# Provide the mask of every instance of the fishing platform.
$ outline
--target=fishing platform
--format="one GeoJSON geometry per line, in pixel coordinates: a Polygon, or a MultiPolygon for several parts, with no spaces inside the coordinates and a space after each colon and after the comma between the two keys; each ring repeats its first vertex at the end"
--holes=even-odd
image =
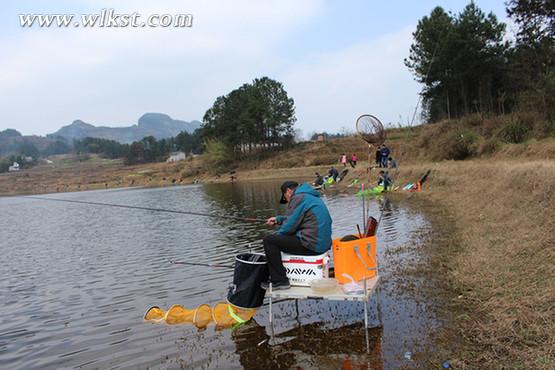
{"type": "Polygon", "coordinates": [[[228,293],[228,302],[240,308],[260,307],[265,297],[268,301],[268,318],[270,326],[270,340],[275,341],[274,315],[275,303],[287,300],[294,300],[298,320],[299,315],[298,300],[356,301],[362,302],[364,307],[363,328],[366,340],[366,349],[369,353],[369,300],[375,296],[378,323],[377,328],[382,326],[379,288],[380,280],[377,257],[376,232],[379,221],[369,216],[368,221],[363,224],[365,233],[351,234],[332,240],[331,250],[318,255],[295,255],[281,252],[281,260],[291,287],[287,289],[274,289],[273,283],[263,284],[268,278],[267,257],[259,253],[246,253],[236,256],[234,278],[228,293]],[[333,258],[333,270],[329,265],[333,258]]]}
{"type": "Polygon", "coordinates": [[[383,327],[379,295],[380,281],[380,277],[377,273],[376,276],[362,281],[363,287],[363,292],[356,294],[348,294],[344,292],[342,286],[338,285],[326,292],[316,292],[309,286],[292,286],[288,289],[282,290],[273,290],[270,282],[266,295],[268,302],[269,309],[268,314],[271,331],[271,340],[275,339],[274,326],[274,303],[273,301],[277,299],[281,302],[285,300],[295,300],[295,304],[297,315],[299,314],[298,307],[298,300],[306,300],[311,299],[318,300],[341,301],[355,301],[362,302],[364,306],[364,327],[366,350],[370,354],[370,346],[368,330],[369,326],[369,300],[375,296],[378,325],[373,327],[383,327]]]}
{"type": "Polygon", "coordinates": [[[314,292],[311,287],[305,286],[291,286],[291,288],[284,290],[272,290],[272,284],[270,284],[267,294],[269,305],[269,321],[273,323],[273,299],[287,300],[312,299],[322,300],[343,301],[358,301],[364,303],[364,317],[365,327],[368,327],[368,302],[372,296],[376,297],[378,320],[381,327],[381,311],[379,299],[379,288],[380,276],[375,277],[363,280],[364,292],[361,294],[349,294],[345,293],[340,285],[339,285],[327,292],[314,292]]]}

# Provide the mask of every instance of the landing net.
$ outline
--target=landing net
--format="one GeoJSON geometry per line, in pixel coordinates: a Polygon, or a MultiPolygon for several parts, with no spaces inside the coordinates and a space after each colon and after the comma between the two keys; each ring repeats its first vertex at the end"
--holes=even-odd
{"type": "Polygon", "coordinates": [[[356,129],[361,138],[369,144],[374,145],[380,145],[384,143],[385,139],[385,130],[382,124],[379,119],[372,115],[368,114],[363,114],[357,118],[356,123],[356,129]]]}

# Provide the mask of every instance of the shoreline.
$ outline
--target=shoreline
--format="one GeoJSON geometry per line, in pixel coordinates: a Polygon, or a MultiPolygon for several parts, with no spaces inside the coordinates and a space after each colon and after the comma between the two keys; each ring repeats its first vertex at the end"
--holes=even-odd
{"type": "MultiPolygon", "coordinates": [[[[59,193],[96,190],[125,189],[140,187],[152,188],[178,185],[231,183],[228,173],[220,176],[208,174],[207,172],[190,174],[191,168],[200,164],[188,162],[175,164],[161,163],[152,163],[129,166],[125,166],[117,161],[108,161],[108,165],[96,166],[97,160],[92,163],[82,163],[66,168],[50,166],[41,166],[17,172],[0,174],[0,197],[24,195],[54,194],[59,193]]],[[[327,172],[327,166],[305,166],[301,167],[270,169],[236,170],[237,181],[255,181],[293,178],[311,181],[315,171],[327,172]]]]}

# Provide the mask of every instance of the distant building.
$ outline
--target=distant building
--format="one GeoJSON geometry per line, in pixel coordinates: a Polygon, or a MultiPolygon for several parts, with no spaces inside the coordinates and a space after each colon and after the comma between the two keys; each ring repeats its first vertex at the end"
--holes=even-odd
{"type": "Polygon", "coordinates": [[[29,163],[33,162],[33,157],[31,156],[23,156],[22,159],[24,162],[29,163]]]}
{"type": "Polygon", "coordinates": [[[11,172],[18,171],[20,170],[20,166],[19,163],[15,162],[14,161],[12,166],[9,166],[8,171],[11,172]]]}
{"type": "Polygon", "coordinates": [[[180,161],[186,159],[187,155],[183,152],[179,151],[180,152],[175,152],[170,154],[170,156],[166,161],[167,163],[180,161]]]}
{"type": "Polygon", "coordinates": [[[324,142],[326,139],[327,138],[323,135],[318,135],[317,137],[317,141],[320,142],[324,142]]]}

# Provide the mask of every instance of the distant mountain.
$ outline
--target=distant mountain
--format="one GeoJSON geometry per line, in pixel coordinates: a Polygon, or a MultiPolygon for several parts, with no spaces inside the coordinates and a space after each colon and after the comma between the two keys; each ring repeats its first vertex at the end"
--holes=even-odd
{"type": "Polygon", "coordinates": [[[71,142],[74,139],[82,139],[86,137],[90,137],[114,140],[123,143],[131,143],[142,139],[147,136],[153,136],[158,139],[173,137],[183,131],[192,133],[201,126],[201,122],[197,121],[185,122],[187,121],[176,120],[165,114],[159,113],[147,113],[139,118],[138,124],[127,127],[111,127],[97,126],[78,120],[73,121],[71,124],[63,127],[54,133],[47,135],[49,137],[62,137],[71,142]]]}
{"type": "Polygon", "coordinates": [[[57,144],[57,140],[50,138],[32,135],[26,136],[21,135],[21,133],[14,129],[7,129],[0,132],[0,157],[8,156],[14,154],[34,155],[36,151],[43,151],[52,146],[57,144]]]}
{"type": "Polygon", "coordinates": [[[0,131],[0,139],[4,139],[20,137],[22,136],[20,132],[14,129],[7,129],[3,131],[0,131]]]}

